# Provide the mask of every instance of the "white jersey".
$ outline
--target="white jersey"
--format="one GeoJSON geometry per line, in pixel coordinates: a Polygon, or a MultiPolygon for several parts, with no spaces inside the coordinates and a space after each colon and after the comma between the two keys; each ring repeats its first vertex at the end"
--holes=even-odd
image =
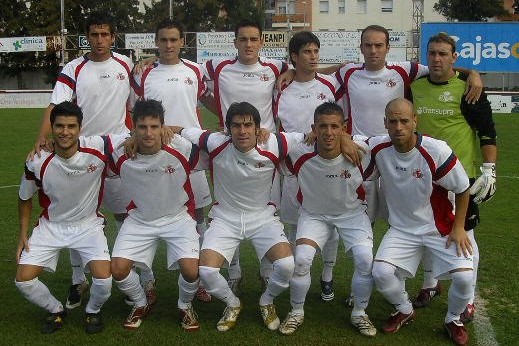
{"type": "Polygon", "coordinates": [[[299,185],[299,190],[297,196],[304,212],[313,214],[336,215],[347,214],[353,216],[365,212],[366,208],[364,190],[362,186],[363,178],[363,168],[367,167],[370,161],[370,155],[364,155],[360,166],[353,165],[341,155],[333,159],[325,159],[319,156],[315,146],[308,146],[302,142],[291,148],[286,164],[297,178],[299,185]]]}
{"type": "Polygon", "coordinates": [[[358,134],[368,136],[375,136],[388,134],[384,124],[384,114],[385,108],[388,102],[396,98],[409,97],[410,93],[410,83],[421,76],[428,74],[428,67],[410,62],[399,62],[393,63],[387,62],[385,67],[378,71],[367,71],[364,64],[348,64],[344,66],[336,73],[336,77],[343,87],[344,95],[344,109],[347,110],[348,122],[348,131],[354,135],[358,134]]]}
{"type": "Polygon", "coordinates": [[[77,223],[89,219],[94,219],[99,216],[98,211],[101,201],[103,183],[106,172],[106,166],[112,146],[109,138],[97,136],[91,137],[79,137],[79,149],[72,157],[65,159],[52,152],[41,151],[41,157],[34,156],[34,159],[26,162],[25,173],[22,178],[19,193],[20,200],[29,200],[35,192],[39,191],[39,201],[42,208],[42,216],[53,222],[77,223]]]}
{"type": "Polygon", "coordinates": [[[220,133],[212,133],[192,128],[182,130],[182,136],[199,145],[200,149],[206,151],[209,155],[209,162],[213,180],[215,203],[226,209],[230,209],[238,212],[261,211],[271,204],[271,191],[274,175],[281,161],[286,157],[287,149],[301,140],[302,136],[296,136],[289,134],[271,134],[265,144],[259,144],[248,152],[244,153],[235,148],[230,137],[220,133]]]}
{"type": "Polygon", "coordinates": [[[149,226],[162,226],[173,222],[176,216],[182,212],[188,211],[193,217],[194,207],[193,194],[189,178],[189,173],[198,163],[199,156],[197,147],[179,136],[174,136],[169,145],[163,145],[161,150],[157,153],[152,155],[145,155],[139,154],[133,159],[129,159],[124,153],[124,148],[118,148],[113,154],[114,172],[120,176],[126,196],[131,201],[127,208],[129,217],[149,226]]]}
{"type": "Polygon", "coordinates": [[[55,105],[65,101],[75,101],[82,110],[84,116],[80,133],[85,136],[115,134],[127,133],[131,126],[131,122],[127,107],[127,103],[130,92],[130,75],[133,65],[128,57],[117,53],[112,53],[112,57],[102,62],[95,62],[88,59],[87,55],[77,58],[65,65],[58,78],[51,97],[51,104],[55,105]]]}
{"type": "Polygon", "coordinates": [[[301,82],[293,81],[287,85],[283,85],[281,93],[276,92],[275,101],[276,99],[274,113],[281,123],[282,131],[291,132],[302,132],[307,133],[311,130],[311,126],[314,122],[314,112],[316,108],[324,102],[333,101],[337,101],[340,97],[340,85],[335,77],[326,75],[316,74],[315,78],[307,82],[301,82]]]}
{"type": "Polygon", "coordinates": [[[161,101],[165,110],[164,123],[169,126],[174,125],[185,127],[196,127],[201,128],[201,122],[199,116],[197,105],[198,100],[207,94],[208,90],[206,84],[203,79],[203,72],[198,64],[188,60],[181,59],[179,63],[174,65],[165,65],[158,62],[147,68],[142,74],[134,75],[134,82],[133,87],[134,91],[140,99],[152,99],[161,101]]]}
{"type": "Polygon", "coordinates": [[[230,105],[235,102],[248,102],[257,108],[261,117],[261,127],[267,129],[272,132],[276,131],[273,113],[273,93],[277,77],[288,69],[288,64],[279,60],[264,58],[259,58],[257,63],[250,65],[241,64],[237,59],[229,60],[209,60],[204,65],[204,70],[205,78],[209,81],[208,85],[213,92],[218,109],[220,120],[220,126],[224,126],[225,116],[230,105]]]}
{"type": "Polygon", "coordinates": [[[457,194],[464,192],[469,186],[469,180],[461,164],[450,148],[445,142],[425,136],[419,134],[416,146],[407,153],[400,153],[395,150],[388,136],[376,136],[368,139],[372,160],[365,172],[366,177],[373,173],[375,166],[382,178],[381,182],[386,195],[387,204],[389,212],[389,223],[391,227],[400,231],[420,235],[426,234],[438,230],[443,236],[450,233],[454,216],[452,212],[453,207],[448,198],[448,190],[457,194]]]}

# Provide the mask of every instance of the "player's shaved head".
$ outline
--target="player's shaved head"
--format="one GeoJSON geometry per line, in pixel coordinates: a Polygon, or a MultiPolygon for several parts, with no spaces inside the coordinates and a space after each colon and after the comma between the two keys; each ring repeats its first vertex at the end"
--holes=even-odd
{"type": "Polygon", "coordinates": [[[314,112],[314,123],[318,122],[320,116],[325,115],[338,115],[343,121],[344,123],[344,114],[342,109],[337,103],[331,101],[323,103],[316,108],[314,112]]]}
{"type": "Polygon", "coordinates": [[[396,98],[387,103],[387,104],[385,108],[385,115],[387,116],[393,114],[395,111],[399,111],[404,110],[414,115],[414,108],[412,102],[404,98],[396,98]]]}
{"type": "Polygon", "coordinates": [[[164,109],[161,102],[153,99],[146,100],[140,100],[136,102],[134,107],[132,111],[132,121],[135,126],[138,120],[146,117],[159,118],[162,126],[164,123],[164,109]]]}

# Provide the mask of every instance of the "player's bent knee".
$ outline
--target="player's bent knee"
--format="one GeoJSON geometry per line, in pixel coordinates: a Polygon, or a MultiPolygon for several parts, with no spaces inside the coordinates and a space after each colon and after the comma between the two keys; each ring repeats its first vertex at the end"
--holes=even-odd
{"type": "Polygon", "coordinates": [[[305,244],[301,244],[296,247],[295,254],[296,252],[295,262],[294,275],[303,276],[309,274],[314,257],[316,252],[315,248],[309,245],[305,244]]]}
{"type": "Polygon", "coordinates": [[[293,256],[289,256],[277,260],[273,263],[274,271],[276,274],[277,272],[279,276],[288,281],[292,276],[294,272],[295,266],[294,258],[293,256]]]}
{"type": "Polygon", "coordinates": [[[370,275],[372,271],[373,263],[373,259],[372,248],[365,246],[359,246],[353,249],[355,270],[357,270],[359,274],[364,275],[370,275]]]}
{"type": "Polygon", "coordinates": [[[42,272],[43,271],[43,267],[31,265],[27,265],[21,264],[17,266],[17,271],[15,279],[18,282],[30,281],[38,277],[42,272]]]}
{"type": "Polygon", "coordinates": [[[382,287],[391,279],[395,276],[396,267],[390,263],[379,261],[374,261],[373,266],[372,272],[373,278],[377,287],[382,287]]]}
{"type": "Polygon", "coordinates": [[[213,283],[218,281],[217,280],[219,275],[220,275],[219,270],[219,268],[210,267],[206,266],[200,266],[199,269],[199,273],[200,279],[208,291],[213,287],[213,283]]]}
{"type": "Polygon", "coordinates": [[[131,269],[133,265],[133,262],[125,259],[119,258],[113,258],[111,262],[111,267],[110,265],[112,275],[115,280],[118,281],[124,280],[129,274],[131,269]]]}
{"type": "Polygon", "coordinates": [[[99,279],[106,279],[111,277],[111,265],[110,261],[104,260],[93,260],[95,261],[91,261],[87,264],[89,267],[93,277],[99,279]]]}

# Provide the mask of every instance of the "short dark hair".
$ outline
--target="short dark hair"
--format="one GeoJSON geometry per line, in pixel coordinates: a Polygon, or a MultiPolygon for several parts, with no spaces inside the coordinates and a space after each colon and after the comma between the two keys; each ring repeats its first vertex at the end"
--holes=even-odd
{"type": "Polygon", "coordinates": [[[320,43],[319,39],[316,35],[309,31],[300,31],[293,35],[289,42],[289,56],[292,63],[295,68],[296,64],[292,59],[292,54],[298,54],[301,48],[310,43],[315,43],[320,49],[320,43]]]}
{"type": "Polygon", "coordinates": [[[239,37],[238,36],[239,29],[245,27],[253,27],[258,29],[261,37],[263,29],[259,21],[251,19],[243,19],[245,20],[241,20],[235,27],[235,38],[239,37]]]}
{"type": "Polygon", "coordinates": [[[68,101],[65,101],[56,105],[55,105],[51,111],[50,116],[50,120],[51,126],[53,125],[57,116],[72,116],[77,118],[77,121],[80,127],[83,119],[83,114],[81,108],[72,102],[68,101]]]}
{"type": "Polygon", "coordinates": [[[427,49],[429,48],[429,44],[433,42],[436,43],[446,43],[450,45],[451,47],[451,52],[455,54],[456,48],[456,44],[455,40],[447,33],[445,32],[441,32],[429,38],[427,45],[427,49]]]}
{"type": "Polygon", "coordinates": [[[252,118],[256,128],[260,128],[261,118],[259,112],[256,107],[249,103],[244,101],[245,102],[235,102],[231,104],[227,111],[226,115],[225,124],[226,128],[230,131],[230,126],[234,117],[237,115],[246,116],[250,115],[252,118]]]}
{"type": "Polygon", "coordinates": [[[137,120],[142,119],[146,117],[159,118],[162,126],[164,123],[164,114],[165,112],[161,102],[156,100],[150,99],[145,100],[139,100],[136,102],[132,111],[132,120],[134,127],[137,122],[137,120]]]}
{"type": "Polygon", "coordinates": [[[386,45],[389,45],[389,33],[387,29],[382,26],[378,25],[370,25],[368,26],[362,30],[361,35],[361,46],[362,44],[362,39],[366,31],[375,31],[384,33],[386,38],[386,45]]]}
{"type": "Polygon", "coordinates": [[[175,28],[179,31],[180,35],[180,38],[183,38],[185,29],[184,25],[179,21],[174,19],[168,18],[166,18],[159,22],[156,28],[155,35],[156,33],[156,38],[158,38],[158,34],[160,29],[171,29],[175,28]]]}
{"type": "Polygon", "coordinates": [[[110,13],[106,12],[102,12],[96,11],[97,12],[92,12],[87,18],[85,26],[85,31],[88,36],[90,29],[91,25],[108,25],[111,34],[114,34],[116,30],[115,29],[115,22],[114,18],[110,13]]]}
{"type": "Polygon", "coordinates": [[[323,115],[339,115],[344,123],[344,113],[342,109],[337,103],[332,101],[328,101],[323,103],[316,108],[314,112],[314,124],[318,121],[320,116],[323,115]]]}

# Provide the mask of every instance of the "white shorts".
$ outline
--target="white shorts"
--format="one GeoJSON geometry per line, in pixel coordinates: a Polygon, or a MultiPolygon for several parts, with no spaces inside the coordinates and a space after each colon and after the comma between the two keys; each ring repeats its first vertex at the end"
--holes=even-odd
{"type": "Polygon", "coordinates": [[[369,218],[366,213],[361,213],[353,216],[345,215],[337,215],[337,216],[317,214],[310,214],[302,210],[297,227],[297,239],[306,238],[316,242],[321,250],[336,228],[343,241],[346,253],[350,251],[352,247],[361,245],[373,248],[373,234],[369,218]]]}
{"type": "Polygon", "coordinates": [[[280,214],[280,218],[283,223],[297,225],[299,216],[299,212],[300,204],[297,198],[297,194],[299,189],[299,185],[296,176],[291,175],[291,176],[283,176],[282,189],[281,199],[280,214]]]}
{"type": "Polygon", "coordinates": [[[130,200],[124,193],[124,189],[121,180],[118,176],[114,176],[105,178],[102,200],[102,206],[110,212],[114,214],[126,214],[127,212],[126,208],[129,204],[130,200]]]}
{"type": "Polygon", "coordinates": [[[199,258],[199,236],[196,230],[196,223],[186,211],[180,215],[172,222],[163,226],[150,226],[137,221],[130,216],[126,218],[117,236],[112,253],[112,257],[119,257],[128,259],[135,262],[135,265],[142,268],[151,269],[155,254],[160,240],[164,240],[167,245],[167,268],[172,271],[179,268],[178,260],[185,258],[199,258]]]}
{"type": "Polygon", "coordinates": [[[192,190],[194,195],[195,207],[197,209],[205,207],[212,203],[212,199],[207,178],[205,171],[195,171],[190,174],[190,181],[192,190]]]}
{"type": "Polygon", "coordinates": [[[376,219],[380,219],[387,220],[389,215],[384,191],[381,185],[381,178],[371,181],[364,181],[362,185],[365,191],[365,196],[367,204],[367,212],[371,222],[375,222],[376,219]]]}
{"type": "Polygon", "coordinates": [[[55,272],[58,261],[60,250],[66,248],[73,249],[77,251],[80,255],[83,267],[86,267],[89,262],[95,260],[104,260],[111,261],[106,238],[103,231],[104,225],[104,218],[97,217],[75,224],[51,222],[41,216],[38,224],[33,230],[31,237],[29,239],[29,252],[23,251],[20,258],[19,264],[33,265],[44,267],[46,271],[55,272]]]}
{"type": "Polygon", "coordinates": [[[201,250],[208,249],[215,251],[223,256],[228,263],[230,263],[237,248],[241,241],[245,239],[250,240],[255,248],[258,260],[262,260],[268,250],[278,243],[289,243],[283,229],[283,225],[274,214],[275,210],[274,206],[269,206],[262,211],[256,212],[238,213],[234,211],[224,210],[218,205],[213,205],[210,215],[212,219],[209,227],[205,233],[201,250]]]}
{"type": "Polygon", "coordinates": [[[453,242],[450,247],[446,249],[447,236],[443,237],[437,231],[424,235],[415,235],[403,232],[390,228],[383,238],[380,244],[376,255],[375,260],[388,262],[404,270],[407,277],[414,277],[424,251],[427,249],[431,255],[433,265],[432,272],[435,278],[440,279],[447,279],[451,271],[458,269],[468,268],[473,269],[473,260],[472,255],[466,258],[463,255],[458,257],[455,244],[453,242]]]}

